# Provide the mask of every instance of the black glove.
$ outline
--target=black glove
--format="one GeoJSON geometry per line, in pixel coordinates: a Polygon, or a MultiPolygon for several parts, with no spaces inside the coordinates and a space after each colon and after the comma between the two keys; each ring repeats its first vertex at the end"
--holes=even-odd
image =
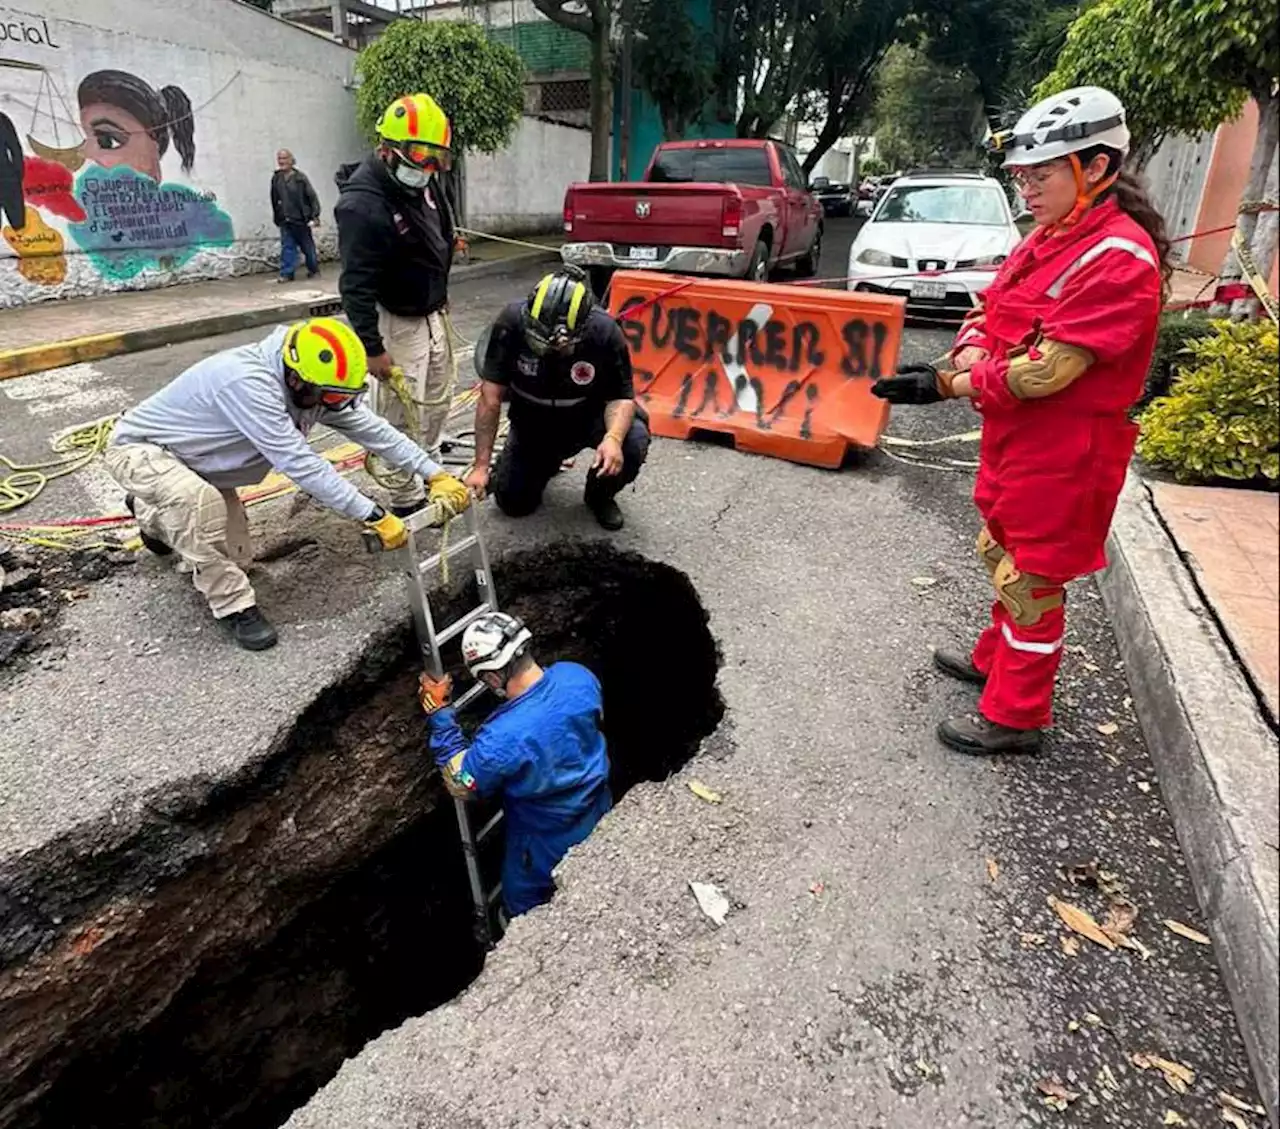
{"type": "Polygon", "coordinates": [[[946,398],[943,390],[944,383],[935,367],[929,364],[903,365],[894,376],[877,380],[871,390],[874,395],[895,404],[926,405],[939,402],[946,398]]]}

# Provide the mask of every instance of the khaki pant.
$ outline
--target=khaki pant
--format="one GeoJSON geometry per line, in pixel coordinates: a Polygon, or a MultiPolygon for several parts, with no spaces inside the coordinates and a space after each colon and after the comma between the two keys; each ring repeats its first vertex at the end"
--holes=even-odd
{"type": "MultiPolygon", "coordinates": [[[[403,370],[412,395],[418,406],[420,427],[416,435],[407,427],[402,406],[390,389],[376,381],[374,410],[427,452],[438,462],[440,438],[450,409],[453,390],[453,358],[444,318],[439,312],[425,317],[405,317],[392,314],[379,307],[379,332],[392,362],[403,370]]],[[[397,474],[396,479],[405,484],[387,488],[391,504],[397,506],[415,505],[425,497],[421,477],[397,474]]]]}
{"type": "Polygon", "coordinates": [[[252,560],[247,515],[234,489],[218,490],[163,448],[149,444],[120,444],[107,447],[103,457],[109,473],[126,492],[133,495],[135,515],[141,530],[170,546],[192,571],[195,588],[205,597],[214,616],[221,619],[255,605],[257,599],[243,568],[252,560]]]}

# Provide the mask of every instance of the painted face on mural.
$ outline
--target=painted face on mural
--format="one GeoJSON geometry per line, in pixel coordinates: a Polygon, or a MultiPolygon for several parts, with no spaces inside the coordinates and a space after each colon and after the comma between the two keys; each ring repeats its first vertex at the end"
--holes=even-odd
{"type": "Polygon", "coordinates": [[[95,103],[81,107],[81,121],[85,139],[85,157],[107,168],[125,165],[158,181],[160,177],[160,150],[156,142],[139,120],[123,108],[106,103],[95,103]]]}

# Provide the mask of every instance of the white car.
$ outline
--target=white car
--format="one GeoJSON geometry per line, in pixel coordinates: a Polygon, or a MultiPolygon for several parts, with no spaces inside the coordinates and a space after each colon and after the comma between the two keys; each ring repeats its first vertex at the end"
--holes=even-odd
{"type": "Polygon", "coordinates": [[[906,297],[910,314],[960,317],[974,307],[977,298],[1022,237],[1006,196],[998,182],[979,173],[911,174],[897,178],[882,197],[850,247],[847,288],[906,297]]]}

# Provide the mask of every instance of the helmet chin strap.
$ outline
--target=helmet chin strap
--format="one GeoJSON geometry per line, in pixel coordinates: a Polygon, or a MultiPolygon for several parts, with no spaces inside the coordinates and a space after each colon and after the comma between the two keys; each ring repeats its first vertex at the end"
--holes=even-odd
{"type": "Polygon", "coordinates": [[[1072,167],[1076,185],[1076,201],[1071,211],[1052,226],[1051,233],[1055,234],[1069,230],[1077,224],[1100,195],[1113,185],[1119,176],[1119,170],[1105,177],[1091,189],[1087,187],[1081,162],[1077,153],[1072,153],[1067,155],[1072,167]]]}

